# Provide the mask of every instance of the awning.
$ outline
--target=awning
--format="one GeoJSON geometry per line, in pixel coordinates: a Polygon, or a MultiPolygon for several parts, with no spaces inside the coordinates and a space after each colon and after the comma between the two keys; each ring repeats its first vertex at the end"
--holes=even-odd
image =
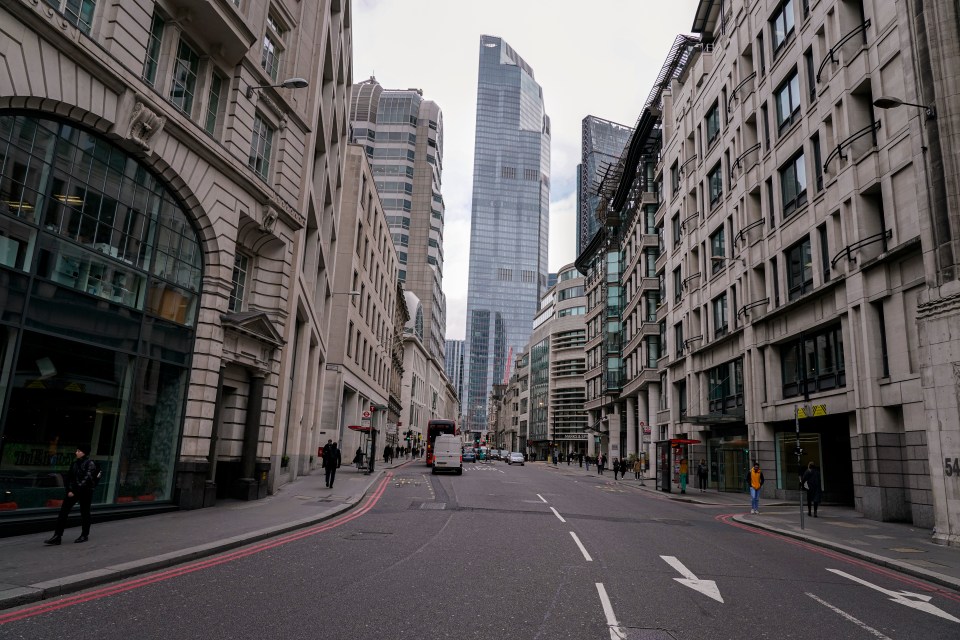
{"type": "Polygon", "coordinates": [[[700,440],[692,439],[687,439],[675,438],[669,440],[670,445],[673,446],[687,444],[698,444],[702,442],[700,440]]]}
{"type": "Polygon", "coordinates": [[[349,425],[348,429],[360,432],[368,433],[372,430],[370,426],[349,425]]]}

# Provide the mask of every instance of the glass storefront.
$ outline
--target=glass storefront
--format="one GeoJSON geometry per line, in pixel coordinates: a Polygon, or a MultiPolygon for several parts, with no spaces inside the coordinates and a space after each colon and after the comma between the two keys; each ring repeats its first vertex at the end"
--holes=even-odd
{"type": "Polygon", "coordinates": [[[202,254],[199,238],[182,206],[160,180],[137,160],[102,137],[63,121],[21,112],[0,112],[0,370],[0,514],[58,507],[63,496],[63,478],[78,445],[87,445],[105,473],[94,495],[94,504],[164,501],[172,496],[202,274],[202,254]]]}

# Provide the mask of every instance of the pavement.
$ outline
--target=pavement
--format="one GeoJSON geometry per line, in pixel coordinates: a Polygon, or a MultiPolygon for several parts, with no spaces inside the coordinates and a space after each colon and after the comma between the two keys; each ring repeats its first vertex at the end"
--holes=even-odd
{"type": "MultiPolygon", "coordinates": [[[[404,466],[423,468],[423,461],[406,459],[385,464],[379,461],[371,475],[346,466],[339,469],[333,490],[325,488],[322,470],[284,485],[275,494],[258,501],[219,500],[215,507],[97,523],[92,528],[89,542],[77,545],[71,541],[79,534],[79,527],[68,528],[59,547],[42,545],[49,533],[0,538],[0,610],[59,596],[206,557],[334,518],[358,506],[388,470],[404,466]]],[[[849,507],[821,505],[818,519],[805,517],[801,529],[799,504],[761,500],[761,514],[750,515],[748,495],[691,489],[686,494],[658,492],[652,479],[647,479],[644,486],[629,473],[618,484],[698,508],[721,507],[742,511],[731,519],[742,525],[767,530],[899,571],[956,590],[960,590],[960,548],[940,546],[931,541],[931,531],[904,524],[870,521],[849,507]]],[[[597,475],[575,465],[534,463],[538,467],[573,475],[597,475]]],[[[603,478],[612,482],[612,472],[607,471],[603,478]]]]}

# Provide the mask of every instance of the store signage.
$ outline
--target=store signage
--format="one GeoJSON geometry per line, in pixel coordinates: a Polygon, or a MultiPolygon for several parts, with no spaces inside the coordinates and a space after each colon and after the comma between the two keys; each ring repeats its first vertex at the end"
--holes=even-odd
{"type": "Polygon", "coordinates": [[[584,441],[588,438],[587,434],[560,434],[555,436],[555,440],[560,441],[584,441]]]}

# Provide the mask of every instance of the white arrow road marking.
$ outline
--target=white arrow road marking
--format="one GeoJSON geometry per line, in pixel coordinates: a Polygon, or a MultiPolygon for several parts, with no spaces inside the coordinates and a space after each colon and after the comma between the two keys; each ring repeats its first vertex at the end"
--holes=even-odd
{"type": "Polygon", "coordinates": [[[542,495],[538,494],[536,494],[540,500],[544,503],[547,503],[548,501],[544,499],[542,495]]]}
{"type": "Polygon", "coordinates": [[[849,621],[860,627],[880,640],[891,640],[890,638],[879,631],[867,625],[858,619],[816,596],[814,594],[807,592],[806,595],[828,608],[849,621]]]}
{"type": "Polygon", "coordinates": [[[613,611],[612,606],[602,583],[595,583],[601,602],[609,630],[611,640],[625,640],[626,636],[624,630],[620,627],[613,611]]]}
{"type": "Polygon", "coordinates": [[[587,551],[575,533],[571,531],[570,534],[581,551],[586,561],[592,562],[592,558],[587,551]]]}
{"type": "Polygon", "coordinates": [[[844,577],[887,595],[892,602],[922,611],[951,621],[960,623],[960,619],[953,616],[940,609],[934,605],[930,604],[931,596],[904,591],[891,591],[839,570],[827,568],[828,571],[844,577]]]}
{"type": "Polygon", "coordinates": [[[662,556],[660,557],[683,576],[683,578],[673,578],[678,582],[695,590],[721,603],[724,602],[715,581],[699,579],[675,557],[671,556],[662,556]]]}
{"type": "Polygon", "coordinates": [[[565,520],[558,512],[554,507],[550,507],[550,509],[559,520],[564,523],[566,522],[565,520]]]}

